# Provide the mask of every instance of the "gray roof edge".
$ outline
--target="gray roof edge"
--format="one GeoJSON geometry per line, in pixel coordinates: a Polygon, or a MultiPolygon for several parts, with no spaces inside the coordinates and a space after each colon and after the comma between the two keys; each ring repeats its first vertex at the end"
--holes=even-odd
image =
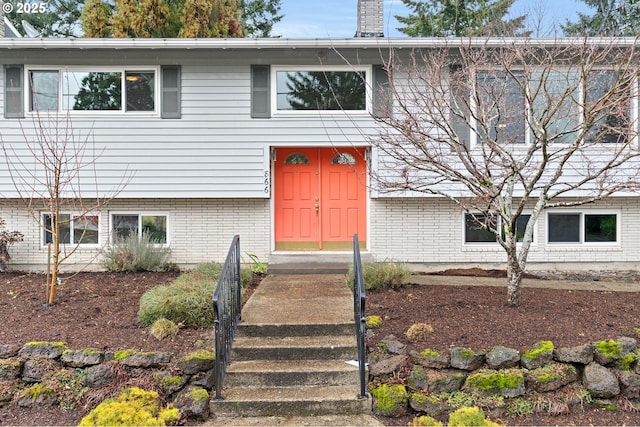
{"type": "Polygon", "coordinates": [[[337,39],[325,38],[320,39],[250,38],[224,39],[181,39],[177,38],[167,39],[122,39],[110,38],[106,39],[84,38],[0,38],[0,49],[120,49],[215,49],[219,50],[234,49],[286,49],[309,48],[335,49],[346,48],[371,48],[382,49],[462,47],[496,47],[506,45],[563,46],[579,43],[608,45],[613,44],[623,47],[636,45],[640,39],[633,37],[610,38],[606,37],[585,38],[581,37],[555,38],[507,38],[503,37],[453,38],[344,38],[337,39]]]}

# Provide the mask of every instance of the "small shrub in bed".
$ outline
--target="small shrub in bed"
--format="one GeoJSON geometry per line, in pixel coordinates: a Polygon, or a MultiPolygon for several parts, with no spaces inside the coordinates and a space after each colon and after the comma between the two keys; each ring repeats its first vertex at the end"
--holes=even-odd
{"type": "Polygon", "coordinates": [[[143,233],[140,238],[134,233],[130,233],[126,238],[120,239],[103,252],[103,262],[106,269],[112,272],[162,271],[167,271],[173,268],[168,262],[170,254],[170,249],[161,245],[158,241],[152,238],[148,233],[143,233]]]}
{"type": "MultiPolygon", "coordinates": [[[[366,290],[387,289],[387,288],[396,289],[402,287],[410,273],[409,269],[403,263],[385,262],[371,262],[367,263],[363,263],[363,276],[366,290]]],[[[349,279],[352,286],[353,284],[353,272],[351,269],[349,273],[349,279]]]]}
{"type": "MultiPolygon", "coordinates": [[[[182,324],[189,326],[207,328],[212,326],[214,322],[214,316],[212,302],[213,297],[223,265],[218,263],[201,263],[196,266],[194,270],[182,274],[170,284],[156,287],[145,292],[141,298],[138,316],[140,323],[147,326],[162,318],[168,319],[176,324],[182,324]]],[[[242,269],[241,276],[243,288],[247,286],[251,278],[251,272],[247,270],[248,274],[242,269]]]]}
{"type": "Polygon", "coordinates": [[[153,322],[150,329],[150,334],[160,341],[164,340],[166,338],[174,338],[178,333],[178,326],[173,322],[165,318],[161,318],[153,322]]]}
{"type": "Polygon", "coordinates": [[[154,391],[147,391],[134,387],[125,389],[116,399],[107,399],[100,404],[81,420],[79,426],[131,426],[135,425],[148,426],[156,426],[175,425],[180,417],[178,408],[167,407],[163,408],[157,393],[154,391]]]}

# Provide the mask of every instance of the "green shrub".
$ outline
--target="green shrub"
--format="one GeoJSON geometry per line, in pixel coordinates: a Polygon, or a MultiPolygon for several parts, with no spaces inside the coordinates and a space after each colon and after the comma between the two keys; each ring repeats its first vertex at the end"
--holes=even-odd
{"type": "Polygon", "coordinates": [[[103,252],[103,262],[106,269],[112,272],[160,271],[166,271],[172,269],[172,265],[167,262],[170,254],[170,249],[161,245],[157,240],[151,238],[150,234],[144,233],[139,237],[134,233],[130,233],[126,238],[120,239],[103,252]]]}
{"type": "Polygon", "coordinates": [[[178,326],[173,322],[165,318],[160,318],[153,322],[150,329],[150,334],[160,341],[164,340],[166,338],[174,338],[178,333],[178,326]]]}
{"type": "Polygon", "coordinates": [[[484,413],[479,407],[463,407],[449,414],[448,426],[498,426],[500,425],[486,418],[484,413]]]}
{"type": "Polygon", "coordinates": [[[157,392],[147,391],[135,387],[126,389],[115,399],[107,399],[99,405],[80,421],[79,426],[160,426],[173,425],[179,420],[179,410],[175,408],[161,408],[157,392]]]}
{"type": "Polygon", "coordinates": [[[267,273],[267,269],[268,267],[267,263],[260,261],[259,257],[257,255],[253,254],[247,254],[250,259],[252,263],[250,267],[249,267],[251,272],[257,274],[263,275],[267,273]]]}
{"type": "Polygon", "coordinates": [[[158,286],[147,291],[141,296],[138,317],[140,323],[147,326],[159,319],[164,318],[178,324],[182,323],[187,326],[207,328],[213,326],[214,318],[212,300],[222,269],[222,265],[218,263],[201,263],[196,266],[194,270],[182,274],[171,283],[167,285],[158,286]]]}
{"type": "MultiPolygon", "coordinates": [[[[369,263],[363,263],[363,276],[365,284],[365,288],[369,290],[384,289],[390,288],[395,289],[402,287],[405,281],[410,272],[404,263],[382,262],[371,262],[369,263]]],[[[349,275],[350,284],[353,285],[353,272],[351,268],[349,275]]]]}

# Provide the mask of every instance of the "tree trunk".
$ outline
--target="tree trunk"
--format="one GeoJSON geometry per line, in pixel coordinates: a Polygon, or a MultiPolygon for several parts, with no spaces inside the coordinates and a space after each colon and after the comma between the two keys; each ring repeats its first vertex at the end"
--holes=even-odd
{"type": "Polygon", "coordinates": [[[519,263],[515,254],[509,254],[508,257],[507,271],[508,283],[508,304],[511,306],[520,306],[520,293],[522,285],[522,280],[524,272],[519,263]]]}

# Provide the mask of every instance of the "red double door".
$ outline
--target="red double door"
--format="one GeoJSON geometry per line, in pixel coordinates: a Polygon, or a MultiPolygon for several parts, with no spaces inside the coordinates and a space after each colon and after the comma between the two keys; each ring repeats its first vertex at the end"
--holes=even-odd
{"type": "Polygon", "coordinates": [[[358,233],[361,246],[366,248],[366,163],[363,148],[280,148],[276,150],[276,160],[274,164],[275,244],[276,250],[351,250],[353,234],[358,233]]]}

